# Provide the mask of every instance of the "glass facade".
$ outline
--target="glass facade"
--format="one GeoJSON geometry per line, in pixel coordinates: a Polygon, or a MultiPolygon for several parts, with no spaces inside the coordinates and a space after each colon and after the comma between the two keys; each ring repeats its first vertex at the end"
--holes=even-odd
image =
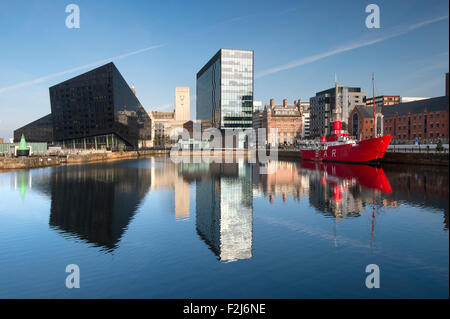
{"type": "Polygon", "coordinates": [[[253,51],[244,50],[220,49],[216,54],[197,74],[197,119],[202,121],[202,128],[213,127],[222,129],[243,128],[252,128],[252,123],[253,93],[254,90],[253,85],[254,72],[253,67],[254,60],[253,55],[253,51]]]}
{"type": "Polygon", "coordinates": [[[113,63],[109,63],[105,65],[56,85],[50,88],[50,95],[53,124],[53,137],[55,142],[69,148],[100,148],[113,149],[124,146],[134,148],[138,147],[142,141],[151,140],[151,122],[150,118],[113,63]]]}
{"type": "Polygon", "coordinates": [[[19,142],[21,138],[22,134],[23,134],[28,142],[53,142],[53,125],[52,116],[53,115],[49,114],[37,120],[18,129],[14,131],[14,142],[19,142]]]}

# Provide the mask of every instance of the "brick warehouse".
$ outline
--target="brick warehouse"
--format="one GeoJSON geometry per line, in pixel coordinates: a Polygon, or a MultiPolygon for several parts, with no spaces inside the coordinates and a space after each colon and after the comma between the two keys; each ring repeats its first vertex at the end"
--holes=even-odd
{"type": "MultiPolygon", "coordinates": [[[[350,135],[355,137],[359,139],[359,140],[373,138],[374,136],[374,120],[373,107],[369,106],[356,106],[350,114],[348,121],[348,130],[350,135]]],[[[381,107],[376,107],[377,131],[377,136],[383,136],[383,127],[382,123],[383,119],[383,115],[381,112],[381,107]]]]}
{"type": "Polygon", "coordinates": [[[384,132],[384,135],[393,135],[393,142],[417,141],[422,142],[435,142],[439,139],[444,141],[448,141],[449,135],[449,96],[443,96],[428,99],[398,104],[382,108],[384,132]]]}

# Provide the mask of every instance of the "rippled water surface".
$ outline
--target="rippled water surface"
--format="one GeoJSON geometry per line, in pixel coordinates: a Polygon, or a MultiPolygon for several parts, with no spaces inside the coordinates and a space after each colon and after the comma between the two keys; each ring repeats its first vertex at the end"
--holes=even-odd
{"type": "Polygon", "coordinates": [[[0,298],[259,298],[360,298],[427,297],[448,298],[449,283],[448,192],[448,169],[392,166],[379,169],[367,166],[280,161],[268,164],[268,174],[261,174],[261,165],[242,162],[233,164],[174,164],[165,157],[0,173],[0,298]],[[68,289],[65,285],[67,264],[77,264],[80,269],[80,289],[68,289]],[[380,270],[380,289],[368,289],[365,284],[368,264],[377,264],[380,270]]]}

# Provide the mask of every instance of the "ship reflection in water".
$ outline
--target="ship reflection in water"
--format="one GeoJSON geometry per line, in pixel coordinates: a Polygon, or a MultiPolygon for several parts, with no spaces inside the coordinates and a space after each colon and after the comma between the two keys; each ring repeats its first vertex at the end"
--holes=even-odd
{"type": "Polygon", "coordinates": [[[307,198],[310,204],[323,214],[339,220],[350,217],[359,217],[366,207],[399,207],[403,201],[443,209],[444,229],[448,230],[448,176],[436,174],[408,174],[406,169],[390,171],[390,183],[382,167],[336,163],[279,161],[267,163],[269,174],[259,174],[261,166],[244,162],[225,164],[210,163],[190,164],[174,164],[168,159],[153,159],[150,165],[138,167],[110,164],[99,166],[74,166],[57,168],[51,175],[36,175],[33,180],[31,172],[17,172],[12,175],[12,187],[18,189],[23,199],[28,188],[35,188],[51,197],[49,225],[63,234],[73,236],[111,251],[115,249],[124,231],[132,219],[140,203],[149,191],[166,188],[173,191],[174,214],[177,221],[189,220],[190,186],[195,187],[195,220],[197,233],[219,260],[228,262],[252,258],[253,196],[263,195],[272,203],[277,196],[285,202],[289,196],[298,201],[307,198]]]}
{"type": "MultiPolygon", "coordinates": [[[[275,161],[267,164],[267,174],[261,174],[261,164],[252,164],[242,161],[230,164],[204,163],[175,164],[166,156],[132,160],[1,173],[0,180],[0,248],[5,258],[0,258],[0,267],[10,270],[8,277],[0,275],[0,296],[12,296],[47,297],[69,294],[56,283],[44,293],[20,280],[28,270],[24,264],[17,265],[20,256],[27,255],[30,263],[42,264],[39,280],[45,287],[55,266],[82,258],[84,269],[95,269],[95,273],[104,273],[101,267],[111,265],[111,273],[85,284],[86,297],[146,297],[150,290],[152,296],[182,297],[320,297],[331,288],[326,282],[353,277],[350,265],[381,263],[404,283],[408,282],[414,288],[398,288],[392,278],[385,296],[398,291],[399,295],[423,297],[424,280],[413,283],[406,276],[418,277],[418,272],[433,282],[429,289],[431,295],[448,297],[448,169],[412,166],[384,166],[380,168],[363,165],[286,161],[275,161]],[[114,278],[121,278],[129,292],[123,296],[120,289],[104,285],[114,278]],[[131,285],[124,275],[131,269],[140,278],[131,285]],[[319,287],[313,269],[325,277],[323,287],[319,287]],[[296,289],[292,278],[303,284],[311,294],[296,289]],[[233,287],[244,283],[247,290],[238,293],[233,287]],[[174,287],[170,295],[163,287],[174,287]],[[274,276],[275,280],[261,280],[274,276]]],[[[355,295],[352,290],[346,290],[344,296],[367,296],[365,291],[355,295]]],[[[348,284],[341,281],[333,292],[342,297],[340,288],[348,284]]],[[[349,287],[360,287],[362,283],[354,281],[349,287]]]]}

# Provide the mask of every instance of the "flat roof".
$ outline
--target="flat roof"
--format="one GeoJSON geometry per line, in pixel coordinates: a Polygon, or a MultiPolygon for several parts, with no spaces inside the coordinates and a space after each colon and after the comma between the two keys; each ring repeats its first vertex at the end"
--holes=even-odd
{"type": "Polygon", "coordinates": [[[217,51],[217,52],[200,70],[197,74],[196,77],[198,79],[212,64],[216,62],[216,60],[220,57],[221,53],[222,50],[233,51],[238,51],[251,52],[253,55],[254,51],[253,50],[237,49],[226,48],[222,48],[217,51]]]}

